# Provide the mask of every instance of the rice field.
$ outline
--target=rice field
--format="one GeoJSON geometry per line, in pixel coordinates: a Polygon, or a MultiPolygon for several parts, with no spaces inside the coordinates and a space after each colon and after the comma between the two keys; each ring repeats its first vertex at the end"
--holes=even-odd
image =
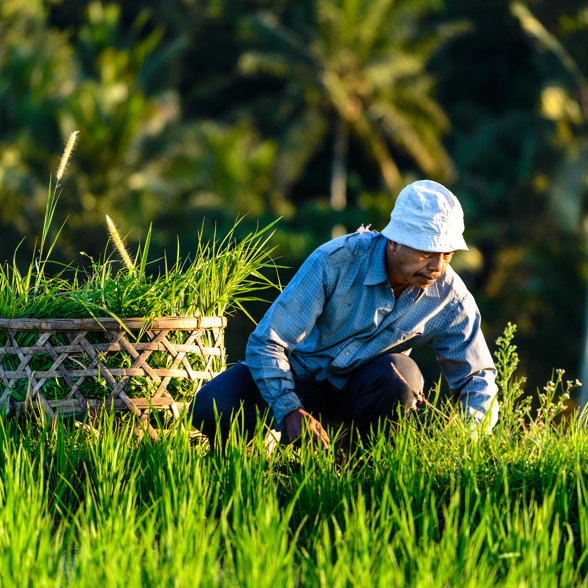
{"type": "MultiPolygon", "coordinates": [[[[0,420],[0,585],[5,586],[216,586],[286,587],[401,586],[588,586],[588,436],[585,416],[576,414],[555,424],[563,408],[558,391],[543,411],[521,418],[516,411],[503,417],[491,435],[473,435],[448,404],[401,422],[388,440],[380,435],[370,447],[357,447],[349,453],[279,446],[267,456],[263,425],[254,439],[246,440],[236,431],[225,450],[211,451],[206,442],[180,434],[155,440],[133,436],[130,424],[105,414],[97,427],[98,435],[62,420],[53,428],[39,420],[0,420]]],[[[550,387],[562,389],[560,373],[550,387]]],[[[516,389],[511,377],[506,396],[516,389]]]]}

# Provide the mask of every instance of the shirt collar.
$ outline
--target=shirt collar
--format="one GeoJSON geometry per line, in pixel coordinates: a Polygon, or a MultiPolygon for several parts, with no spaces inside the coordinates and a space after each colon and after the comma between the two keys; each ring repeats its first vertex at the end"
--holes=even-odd
{"type": "Polygon", "coordinates": [[[382,236],[380,236],[376,243],[363,285],[376,285],[388,281],[385,266],[385,250],[388,239],[382,236]]]}
{"type": "Polygon", "coordinates": [[[438,288],[438,280],[437,280],[427,288],[424,291],[426,296],[436,298],[440,298],[440,296],[438,288]]]}

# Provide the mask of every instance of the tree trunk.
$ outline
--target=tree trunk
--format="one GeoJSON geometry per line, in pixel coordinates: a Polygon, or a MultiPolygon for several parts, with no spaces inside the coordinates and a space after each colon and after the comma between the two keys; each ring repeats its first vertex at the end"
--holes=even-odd
{"type": "Polygon", "coordinates": [[[338,211],[345,209],[347,202],[346,195],[347,173],[347,165],[349,138],[349,127],[341,117],[337,117],[335,129],[334,147],[331,186],[331,196],[330,201],[332,209],[338,211]]]}
{"type": "Polygon", "coordinates": [[[379,166],[386,184],[395,200],[401,188],[401,177],[398,169],[388,150],[385,140],[375,128],[371,127],[369,122],[363,115],[358,120],[354,122],[354,129],[371,151],[379,166]]]}

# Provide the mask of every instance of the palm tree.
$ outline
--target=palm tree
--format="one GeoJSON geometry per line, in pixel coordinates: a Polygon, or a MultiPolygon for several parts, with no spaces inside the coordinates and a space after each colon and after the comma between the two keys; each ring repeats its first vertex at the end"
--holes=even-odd
{"type": "Polygon", "coordinates": [[[454,173],[452,163],[440,141],[440,135],[448,126],[447,118],[432,96],[434,81],[426,71],[427,60],[440,44],[441,34],[420,34],[419,19],[434,6],[432,0],[318,0],[310,31],[296,26],[285,26],[273,15],[265,13],[255,16],[255,23],[263,48],[242,54],[239,64],[241,71],[249,76],[264,73],[284,79],[281,113],[292,118],[278,154],[276,173],[279,190],[285,191],[297,180],[310,160],[324,144],[330,133],[334,133],[334,144],[331,189],[331,206],[338,211],[346,206],[347,153],[351,133],[360,140],[379,166],[385,183],[395,197],[401,186],[401,178],[395,158],[396,152],[402,152],[412,158],[423,172],[444,181],[450,180],[454,173]]]}
{"type": "MultiPolygon", "coordinates": [[[[544,117],[554,121],[559,142],[562,147],[561,158],[551,182],[550,195],[552,211],[563,229],[581,235],[588,247],[588,216],[581,213],[588,183],[588,79],[577,63],[555,36],[549,32],[527,7],[518,2],[512,2],[510,11],[519,21],[522,27],[535,41],[542,50],[547,50],[558,59],[561,69],[555,73],[558,77],[545,86],[541,93],[541,112],[544,117]]],[[[588,299],[586,305],[584,327],[584,341],[581,357],[581,380],[584,384],[580,400],[582,406],[588,405],[588,299]]]]}

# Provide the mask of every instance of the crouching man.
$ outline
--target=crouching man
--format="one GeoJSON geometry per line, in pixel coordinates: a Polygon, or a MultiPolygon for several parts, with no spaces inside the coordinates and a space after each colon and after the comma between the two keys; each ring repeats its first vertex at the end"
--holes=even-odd
{"type": "Polygon", "coordinates": [[[450,388],[472,427],[484,420],[488,427],[494,426],[498,413],[494,364],[480,328],[481,316],[472,295],[449,265],[455,250],[465,250],[463,211],[456,197],[445,187],[431,180],[415,181],[400,192],[389,223],[381,233],[362,229],[328,242],[313,252],[264,316],[248,341],[246,358],[204,386],[191,405],[192,423],[213,441],[218,425],[223,439],[227,436],[233,415],[242,407],[241,419],[251,437],[259,414],[269,411],[273,426],[291,441],[301,435],[304,428],[325,448],[331,441],[320,423],[326,421],[355,427],[359,435],[366,438],[396,416],[399,410],[413,410],[422,399],[423,379],[420,370],[408,354],[414,346],[431,345],[450,388]]]}

